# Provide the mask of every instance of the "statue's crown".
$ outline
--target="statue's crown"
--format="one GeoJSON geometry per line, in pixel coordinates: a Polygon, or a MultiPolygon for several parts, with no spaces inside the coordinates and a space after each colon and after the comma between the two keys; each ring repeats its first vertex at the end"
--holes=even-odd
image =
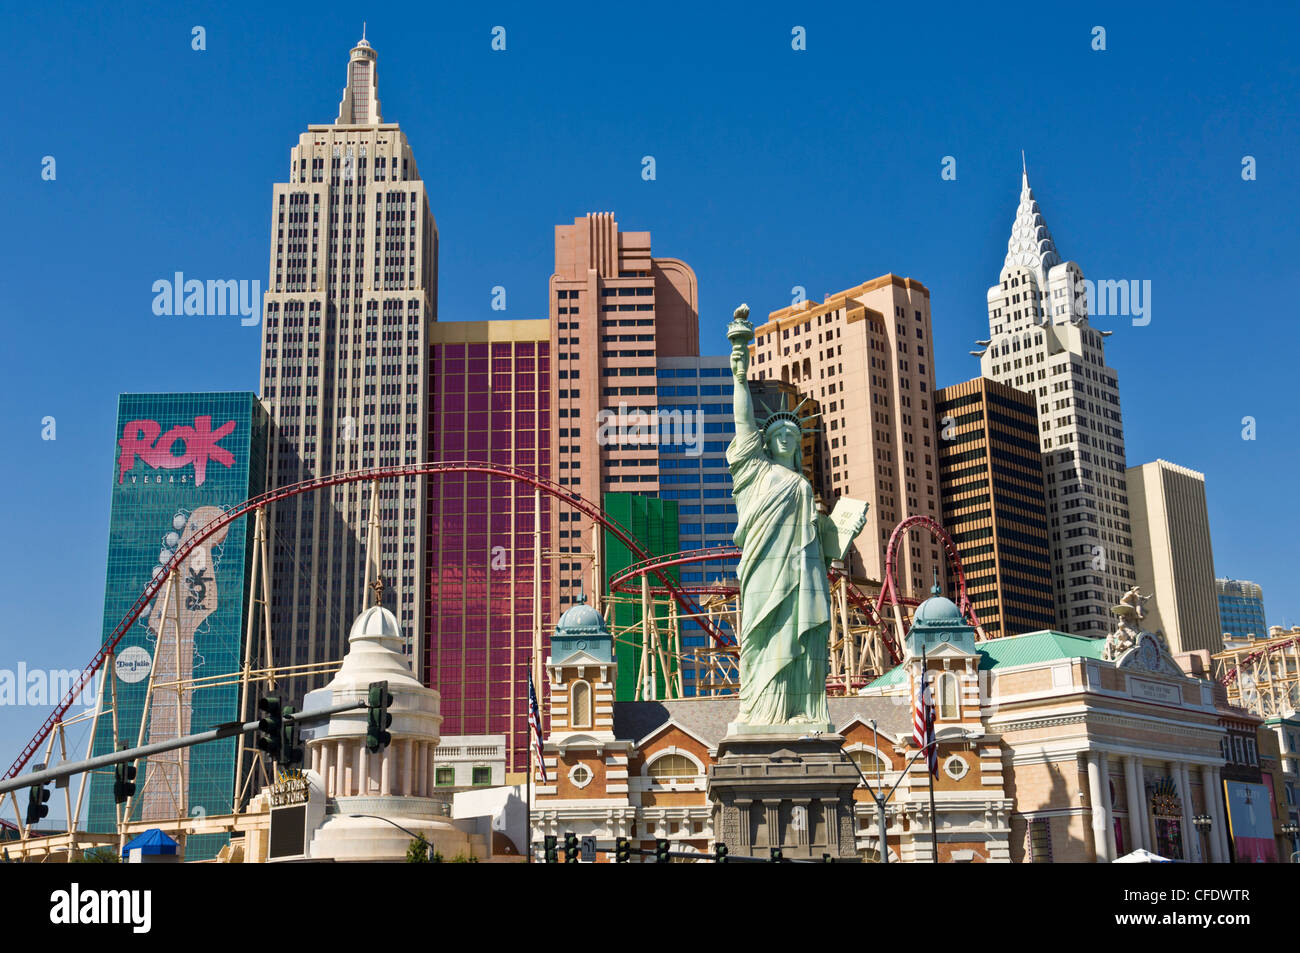
{"type": "Polygon", "coordinates": [[[806,426],[814,421],[820,415],[816,413],[805,416],[800,416],[799,411],[811,398],[804,397],[791,411],[783,410],[774,410],[768,407],[760,406],[760,410],[765,416],[761,425],[764,437],[772,427],[781,422],[788,422],[805,434],[816,433],[816,426],[806,426]]]}

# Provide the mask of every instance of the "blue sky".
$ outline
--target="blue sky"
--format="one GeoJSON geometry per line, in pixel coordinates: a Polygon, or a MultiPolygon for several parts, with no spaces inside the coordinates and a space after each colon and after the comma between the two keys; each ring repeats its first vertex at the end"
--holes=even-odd
{"type": "MultiPolygon", "coordinates": [[[[1108,320],[1107,360],[1118,371],[1130,465],[1162,457],[1206,473],[1217,572],[1262,583],[1269,623],[1300,623],[1300,598],[1293,584],[1300,519],[1290,497],[1297,468],[1294,357],[1300,109],[1295,6],[1165,6],[1138,12],[1120,4],[1004,5],[995,18],[974,10],[849,5],[806,12],[803,4],[659,5],[493,5],[472,10],[320,3],[301,5],[37,5],[2,19],[12,50],[7,128],[0,150],[3,193],[0,406],[10,432],[0,464],[0,597],[10,617],[0,636],[0,667],[75,668],[88,661],[100,637],[116,395],[120,392],[256,389],[259,331],[229,318],[155,317],[151,283],[172,276],[267,280],[271,185],[286,178],[289,151],[307,125],[335,119],[349,50],[368,19],[385,120],[402,123],[429,189],[441,240],[439,311],[443,320],[545,316],[555,225],[591,211],[614,210],[623,229],[650,229],[656,255],[684,258],[699,276],[703,351],[721,354],[731,309],[744,299],[758,316],[788,304],[795,284],[817,298],[892,270],[930,287],[940,385],[977,375],[972,340],[986,336],[985,290],[998,278],[1018,194],[1020,150],[1062,257],[1078,261],[1087,277],[1151,280],[1151,324],[1108,320]],[[507,313],[489,309],[494,285],[507,288],[507,313]],[[657,180],[641,180],[642,156],[655,156],[657,180]],[[57,440],[40,439],[44,416],[57,418],[57,440]],[[495,25],[506,27],[506,52],[490,49],[495,25]],[[193,26],[206,28],[206,51],[190,49],[193,26]],[[1242,181],[1244,155],[1256,157],[1258,179],[1242,181]],[[791,50],[793,27],[806,27],[807,50],[791,50]],[[1242,417],[1256,417],[1257,440],[1242,440],[1242,417]],[[942,157],[956,158],[956,180],[940,179],[942,157]],[[57,161],[55,181],[40,178],[45,155],[57,161]],[[1106,28],[1106,50],[1091,49],[1096,25],[1106,28]]],[[[0,708],[0,754],[10,757],[46,715],[45,708],[0,708]]]]}

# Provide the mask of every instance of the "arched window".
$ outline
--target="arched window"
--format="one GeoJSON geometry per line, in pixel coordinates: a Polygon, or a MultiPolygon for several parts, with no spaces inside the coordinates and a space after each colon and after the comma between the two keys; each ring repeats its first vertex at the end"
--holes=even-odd
{"type": "Polygon", "coordinates": [[[699,773],[697,766],[687,756],[676,754],[668,754],[657,759],[648,766],[648,775],[656,781],[698,777],[699,773]]]}
{"type": "Polygon", "coordinates": [[[875,752],[861,749],[849,752],[850,757],[869,780],[874,780],[878,772],[883,775],[887,773],[892,769],[875,752]]]}
{"type": "Polygon", "coordinates": [[[572,685],[570,695],[570,728],[587,728],[592,726],[591,709],[591,688],[588,682],[578,681],[572,685]]]}
{"type": "Polygon", "coordinates": [[[944,672],[939,675],[939,718],[946,720],[955,720],[960,718],[959,689],[957,675],[951,672],[944,672]]]}

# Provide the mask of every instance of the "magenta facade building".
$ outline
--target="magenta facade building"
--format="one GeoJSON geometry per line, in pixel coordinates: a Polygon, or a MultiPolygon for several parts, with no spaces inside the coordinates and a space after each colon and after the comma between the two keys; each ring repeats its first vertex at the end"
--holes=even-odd
{"type": "MultiPolygon", "coordinates": [[[[533,654],[537,533],[544,551],[550,548],[552,501],[542,493],[540,520],[533,486],[483,474],[455,473],[427,478],[427,508],[424,667],[427,683],[441,693],[443,735],[505,734],[508,772],[528,770],[527,678],[533,654]]],[[[433,460],[488,462],[518,467],[548,479],[551,474],[551,378],[549,321],[450,322],[433,325],[430,349],[431,400],[427,431],[433,460]]],[[[542,559],[541,592],[550,592],[550,559],[542,559]]],[[[543,654],[549,641],[546,624],[542,625],[543,654]]]]}

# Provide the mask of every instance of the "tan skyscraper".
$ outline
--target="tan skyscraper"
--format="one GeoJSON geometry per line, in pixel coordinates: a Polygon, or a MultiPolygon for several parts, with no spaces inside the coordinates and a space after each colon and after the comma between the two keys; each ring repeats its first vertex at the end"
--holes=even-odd
{"type": "MultiPolygon", "coordinates": [[[[272,434],[267,484],[272,487],[367,466],[416,463],[426,459],[429,328],[436,317],[437,229],[410,146],[398,125],[381,121],[375,52],[364,38],[351,51],[339,114],[333,125],[310,125],[292,150],[288,182],[273,187],[269,290],[266,294],[260,384],[271,410],[272,434]]],[[[348,625],[363,603],[371,487],[354,485],[298,496],[274,506],[272,622],[278,665],[317,663],[342,658],[348,625]]],[[[381,569],[387,588],[382,601],[396,613],[409,642],[423,631],[421,587],[424,561],[425,503],[419,481],[408,479],[380,484],[380,517],[384,532],[381,569]]],[[[285,693],[295,698],[312,685],[295,683],[285,693]]],[[[422,654],[411,644],[408,648],[418,673],[422,654]]]]}
{"type": "Polygon", "coordinates": [[[1204,474],[1161,459],[1126,470],[1137,582],[1144,592],[1153,595],[1143,627],[1151,631],[1162,629],[1173,653],[1206,650],[1212,654],[1223,650],[1223,642],[1207,507],[1204,474]]]}
{"type": "MultiPolygon", "coordinates": [[[[940,521],[934,407],[934,370],[928,289],[913,279],[888,274],[829,297],[821,304],[806,302],[770,314],[768,322],[755,329],[753,378],[789,382],[821,404],[821,482],[816,488],[829,507],[841,494],[870,503],[867,526],[854,545],[853,571],[879,581],[883,576],[886,544],[895,525],[910,515],[924,515],[940,521]]],[[[933,584],[933,572],[946,573],[939,548],[925,531],[909,531],[900,550],[898,580],[900,594],[923,598],[933,584]]]]}
{"type": "MultiPolygon", "coordinates": [[[[555,229],[555,271],[550,280],[551,352],[554,356],[551,406],[557,409],[553,426],[556,481],[599,506],[606,491],[654,495],[658,494],[660,428],[657,415],[653,428],[635,423],[643,413],[657,411],[656,360],[662,357],[698,356],[699,346],[697,278],[690,267],[678,259],[652,257],[650,232],[621,232],[612,213],[593,213],[555,229]],[[600,427],[611,413],[634,422],[630,427],[600,427]]],[[[581,556],[592,551],[591,521],[572,508],[560,507],[553,524],[559,557],[559,598],[565,606],[576,596],[591,563],[581,556]]]]}

